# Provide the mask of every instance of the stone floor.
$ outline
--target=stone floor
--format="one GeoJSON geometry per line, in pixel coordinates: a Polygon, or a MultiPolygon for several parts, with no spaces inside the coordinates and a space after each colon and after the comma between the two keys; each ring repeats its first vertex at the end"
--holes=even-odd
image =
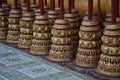
{"type": "MultiPolygon", "coordinates": [[[[89,69],[87,68],[83,68],[75,65],[74,62],[67,62],[63,63],[65,62],[62,63],[54,62],[47,60],[47,56],[35,56],[42,59],[53,63],[61,66],[67,69],[69,69],[73,71],[77,72],[84,75],[89,76],[92,78],[94,78],[96,80],[120,80],[119,76],[118,78],[107,76],[102,75],[95,72],[95,70],[96,68],[89,69]]],[[[15,47],[15,48],[27,53],[30,54],[29,51],[29,49],[21,49],[17,47],[17,44],[12,44],[8,43],[4,40],[0,40],[0,43],[13,47],[15,47]]],[[[66,78],[66,80],[67,80],[67,79],[66,78]]]]}

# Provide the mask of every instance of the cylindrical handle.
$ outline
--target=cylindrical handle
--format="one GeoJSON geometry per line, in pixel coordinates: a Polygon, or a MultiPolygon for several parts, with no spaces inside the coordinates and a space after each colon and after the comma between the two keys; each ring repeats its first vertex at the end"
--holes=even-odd
{"type": "Polygon", "coordinates": [[[26,0],[26,2],[27,12],[30,12],[30,0],[26,0]]]}
{"type": "Polygon", "coordinates": [[[116,23],[116,11],[115,8],[116,10],[116,6],[115,2],[116,4],[116,0],[111,0],[111,7],[112,19],[112,23],[116,23]]]}
{"type": "Polygon", "coordinates": [[[60,7],[60,0],[58,0],[58,7],[60,7]]]}
{"type": "Polygon", "coordinates": [[[26,4],[26,0],[24,0],[24,4],[26,4]]]}
{"type": "Polygon", "coordinates": [[[17,7],[18,3],[17,5],[18,0],[14,0],[14,5],[16,10],[17,8],[17,7]]]}
{"type": "Polygon", "coordinates": [[[7,0],[5,0],[4,3],[7,4],[7,0]]]}
{"type": "Polygon", "coordinates": [[[116,15],[118,18],[119,14],[119,0],[116,0],[116,15]]]}
{"type": "Polygon", "coordinates": [[[33,4],[36,4],[36,0],[33,0],[33,4]]]}
{"type": "Polygon", "coordinates": [[[55,10],[55,0],[51,0],[52,11],[53,10],[55,10]]]}
{"type": "Polygon", "coordinates": [[[71,8],[74,9],[75,7],[75,0],[70,0],[71,2],[71,8]]]}
{"type": "Polygon", "coordinates": [[[93,8],[93,0],[88,0],[88,19],[91,20],[92,20],[92,16],[93,8]]]}
{"type": "Polygon", "coordinates": [[[43,15],[44,15],[44,9],[43,0],[39,0],[40,10],[40,14],[43,15]]]}
{"type": "Polygon", "coordinates": [[[71,0],[68,0],[68,12],[71,13],[71,4],[72,4],[71,0]]]}
{"type": "Polygon", "coordinates": [[[45,0],[44,3],[45,6],[47,6],[47,0],[45,0]]]}
{"type": "Polygon", "coordinates": [[[60,9],[61,7],[60,14],[60,18],[63,19],[64,19],[64,0],[60,0],[60,9]]]}

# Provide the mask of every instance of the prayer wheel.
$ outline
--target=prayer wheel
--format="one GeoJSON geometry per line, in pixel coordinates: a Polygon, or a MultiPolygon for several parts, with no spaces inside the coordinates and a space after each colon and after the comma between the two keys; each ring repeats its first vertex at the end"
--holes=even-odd
{"type": "Polygon", "coordinates": [[[18,43],[19,38],[20,34],[20,30],[19,21],[21,17],[21,11],[22,10],[12,9],[9,14],[8,22],[9,21],[8,29],[7,42],[12,43],[18,43]]]}
{"type": "Polygon", "coordinates": [[[71,27],[72,33],[71,37],[72,41],[73,51],[73,56],[75,57],[78,45],[79,35],[78,37],[79,27],[79,23],[80,25],[79,19],[77,14],[71,11],[73,10],[71,6],[72,2],[73,1],[68,1],[68,12],[64,15],[65,19],[67,19],[69,22],[71,27]]]}
{"type": "Polygon", "coordinates": [[[120,75],[120,23],[116,18],[120,15],[117,15],[119,11],[116,9],[120,6],[115,6],[120,4],[119,3],[118,1],[120,0],[111,0],[112,7],[111,10],[111,14],[112,12],[111,16],[111,20],[108,22],[106,22],[105,29],[103,33],[102,39],[103,43],[103,45],[101,47],[102,53],[100,57],[100,59],[98,63],[98,66],[96,71],[101,74],[114,77],[119,77],[120,75]]]}
{"type": "MultiPolygon", "coordinates": [[[[6,10],[4,8],[2,8],[2,6],[0,6],[0,39],[6,39],[6,35],[7,35],[7,26],[8,26],[8,21],[7,21],[7,13],[6,10]]],[[[1,4],[0,4],[1,5],[1,4]]]]}
{"type": "Polygon", "coordinates": [[[79,36],[80,37],[78,50],[75,61],[75,64],[82,67],[93,68],[91,67],[96,67],[101,53],[101,48],[100,50],[101,43],[101,39],[100,39],[102,34],[100,28],[99,23],[98,21],[93,19],[92,10],[93,3],[92,1],[94,0],[89,0],[88,3],[89,3],[88,6],[88,20],[83,20],[80,27],[79,36]]]}
{"type": "Polygon", "coordinates": [[[10,14],[9,12],[8,23],[9,21],[8,29],[7,42],[12,43],[18,43],[20,32],[19,21],[21,17],[21,11],[19,8],[18,10],[17,3],[18,5],[17,0],[15,0],[14,3],[15,5],[15,9],[11,9],[10,14]]]}
{"type": "Polygon", "coordinates": [[[51,32],[50,23],[48,19],[48,16],[46,15],[44,15],[43,0],[39,0],[40,6],[40,11],[41,11],[37,17],[36,18],[33,25],[33,37],[32,44],[30,50],[31,54],[38,55],[45,55],[49,53],[51,42],[51,35],[50,30],[51,32]]]}
{"type": "Polygon", "coordinates": [[[51,32],[53,36],[51,37],[52,43],[51,48],[48,59],[53,61],[62,62],[71,61],[73,57],[72,54],[73,53],[72,48],[72,42],[71,38],[72,32],[70,24],[69,26],[69,21],[65,19],[64,18],[64,8],[63,1],[65,0],[60,0],[61,13],[59,14],[61,15],[60,18],[61,19],[56,19],[54,26],[52,26],[52,30],[51,32]]]}
{"type": "Polygon", "coordinates": [[[20,48],[30,48],[31,46],[33,35],[33,24],[34,18],[34,14],[35,13],[31,12],[30,5],[30,1],[29,0],[25,0],[27,1],[26,7],[27,5],[27,12],[23,14],[22,13],[22,17],[20,21],[20,36],[18,44],[19,49],[20,48]]]}

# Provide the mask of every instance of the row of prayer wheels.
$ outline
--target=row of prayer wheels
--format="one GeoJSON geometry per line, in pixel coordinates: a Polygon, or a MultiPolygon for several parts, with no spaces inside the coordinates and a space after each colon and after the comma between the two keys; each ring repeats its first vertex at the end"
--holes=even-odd
{"type": "MultiPolygon", "coordinates": [[[[38,6],[32,5],[31,9],[30,7],[29,0],[27,1],[29,2],[21,6],[20,4],[18,8],[15,8],[15,4],[11,4],[11,9],[5,8],[5,6],[1,7],[0,10],[0,39],[6,39],[8,43],[17,43],[19,48],[28,48],[30,49],[30,53],[34,55],[48,55],[48,59],[50,60],[59,62],[74,61],[75,64],[81,67],[85,67],[90,68],[97,67],[96,72],[106,75],[111,76],[120,76],[120,20],[119,22],[120,18],[119,16],[116,17],[117,21],[113,24],[114,18],[113,11],[111,16],[106,19],[106,22],[104,23],[105,29],[101,29],[96,13],[90,11],[92,7],[93,6],[89,4],[88,11],[82,21],[81,23],[81,21],[79,13],[76,9],[70,9],[67,11],[69,12],[64,14],[64,9],[63,0],[60,0],[60,5],[56,10],[54,6],[51,10],[47,7],[43,8],[43,0],[40,0],[40,8],[39,10],[38,6]],[[59,7],[61,7],[61,11],[60,9],[59,7]],[[111,19],[112,16],[112,21],[111,19]]],[[[113,8],[111,9],[115,10],[115,6],[113,2],[113,8]]],[[[91,0],[87,1],[90,3],[91,0]]],[[[69,8],[71,5],[70,4],[69,2],[69,8]]],[[[50,0],[53,1],[55,0],[50,0]]]]}

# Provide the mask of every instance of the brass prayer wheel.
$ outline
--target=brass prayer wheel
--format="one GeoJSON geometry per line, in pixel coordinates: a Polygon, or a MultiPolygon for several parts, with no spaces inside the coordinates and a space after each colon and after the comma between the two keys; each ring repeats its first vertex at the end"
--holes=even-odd
{"type": "Polygon", "coordinates": [[[54,61],[62,62],[67,61],[71,61],[73,57],[72,54],[73,50],[72,49],[72,43],[71,45],[72,41],[71,38],[72,32],[70,24],[69,26],[69,21],[67,20],[62,19],[58,19],[55,21],[55,25],[53,26],[52,27],[52,32],[53,38],[52,36],[52,41],[53,45],[52,43],[51,48],[48,59],[54,61]],[[69,29],[69,33],[66,35],[68,36],[64,35],[66,32],[68,32],[69,29]],[[57,35],[57,33],[56,33],[55,32],[61,33],[57,35]]]}
{"type": "Polygon", "coordinates": [[[76,57],[75,64],[82,67],[87,67],[89,68],[96,67],[101,53],[101,51],[100,47],[102,43],[100,39],[102,34],[100,28],[99,23],[98,21],[93,19],[94,20],[84,20],[82,23],[81,28],[80,26],[79,37],[80,37],[78,51],[76,57]]]}
{"type": "Polygon", "coordinates": [[[7,13],[5,9],[4,8],[0,8],[0,39],[5,39],[7,34],[7,28],[8,24],[7,17],[7,13]]]}
{"type": "Polygon", "coordinates": [[[18,43],[18,47],[21,48],[30,48],[31,46],[31,44],[33,36],[32,34],[33,32],[32,28],[34,19],[34,13],[30,12],[32,13],[25,13],[23,14],[21,19],[20,20],[20,37],[18,43]]]}
{"type": "Polygon", "coordinates": [[[103,52],[100,58],[100,62],[99,60],[98,65],[97,72],[99,73],[110,76],[120,76],[120,61],[119,63],[120,57],[119,58],[120,52],[120,48],[119,41],[120,37],[118,36],[120,36],[120,32],[119,28],[120,24],[119,23],[113,24],[111,22],[107,22],[105,27],[105,31],[103,33],[104,35],[102,37],[103,45],[101,47],[102,52],[103,52]]]}
{"type": "Polygon", "coordinates": [[[8,23],[9,21],[8,29],[7,42],[12,43],[18,43],[20,32],[19,21],[21,17],[21,10],[18,10],[12,9],[9,14],[8,23]]]}
{"type": "Polygon", "coordinates": [[[50,27],[50,23],[48,19],[48,16],[44,15],[39,15],[38,17],[37,15],[35,22],[34,20],[33,29],[33,37],[32,44],[30,50],[31,54],[38,55],[45,55],[49,53],[51,42],[51,36],[50,29],[51,31],[50,27]]]}
{"type": "MultiPolygon", "coordinates": [[[[73,50],[74,53],[76,53],[78,45],[79,35],[78,36],[79,29],[79,25],[80,21],[79,23],[79,17],[78,19],[74,13],[67,13],[64,15],[65,19],[67,19],[70,23],[72,34],[71,35],[72,45],[74,49],[73,50]]],[[[66,34],[68,34],[67,32],[66,34]]],[[[75,55],[74,54],[74,56],[75,56],[75,55]]]]}

